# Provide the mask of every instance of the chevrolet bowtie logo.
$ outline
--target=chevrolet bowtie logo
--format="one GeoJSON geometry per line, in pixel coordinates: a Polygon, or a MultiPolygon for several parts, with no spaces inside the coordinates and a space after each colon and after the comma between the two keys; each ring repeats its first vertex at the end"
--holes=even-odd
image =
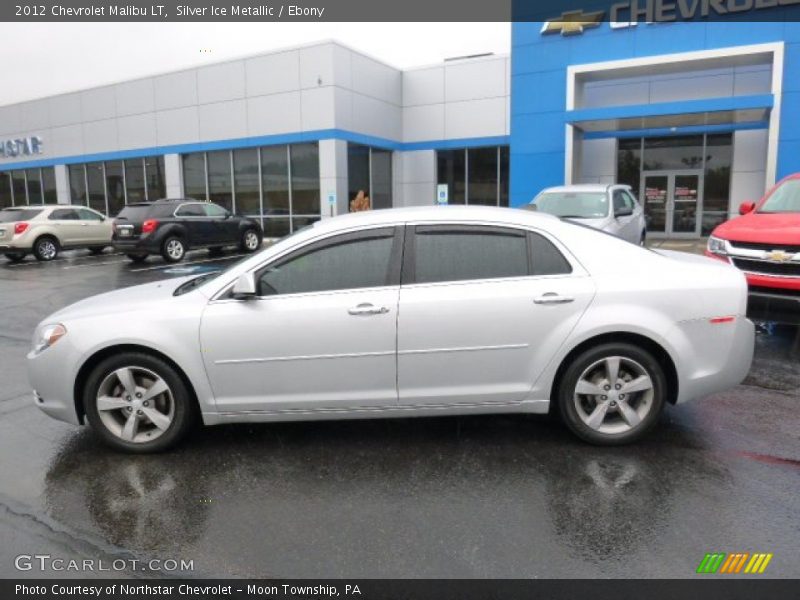
{"type": "Polygon", "coordinates": [[[767,259],[773,262],[787,262],[793,258],[793,254],[788,253],[781,250],[774,250],[767,253],[766,256],[767,259]]]}
{"type": "Polygon", "coordinates": [[[603,11],[585,13],[581,10],[572,11],[564,12],[560,17],[548,20],[542,25],[541,34],[547,34],[560,33],[564,36],[582,34],[585,28],[598,27],[604,15],[603,11]]]}

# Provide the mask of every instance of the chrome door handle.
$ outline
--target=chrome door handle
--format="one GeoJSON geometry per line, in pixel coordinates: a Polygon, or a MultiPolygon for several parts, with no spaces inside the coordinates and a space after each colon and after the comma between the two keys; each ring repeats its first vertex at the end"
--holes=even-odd
{"type": "Polygon", "coordinates": [[[385,314],[389,312],[389,308],[385,307],[378,307],[368,303],[363,303],[351,308],[347,310],[349,314],[355,316],[364,316],[381,314],[385,314]]]}
{"type": "Polygon", "coordinates": [[[576,299],[574,297],[564,296],[551,292],[538,297],[533,300],[535,304],[563,304],[572,302],[576,299]]]}

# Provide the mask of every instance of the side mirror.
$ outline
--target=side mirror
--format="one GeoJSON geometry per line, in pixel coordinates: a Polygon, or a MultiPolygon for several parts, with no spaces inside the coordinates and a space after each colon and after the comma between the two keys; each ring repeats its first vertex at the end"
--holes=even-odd
{"type": "Polygon", "coordinates": [[[529,211],[538,212],[538,208],[536,204],[534,203],[530,203],[523,206],[524,209],[529,211]]]}
{"type": "Polygon", "coordinates": [[[739,211],[739,215],[745,215],[751,212],[755,209],[755,203],[750,201],[745,201],[740,204],[739,211]]]}
{"type": "Polygon", "coordinates": [[[629,216],[633,214],[633,209],[628,206],[622,206],[614,211],[615,218],[618,217],[629,216]]]}
{"type": "Polygon", "coordinates": [[[232,288],[232,293],[234,299],[243,300],[254,298],[256,295],[256,286],[255,275],[251,272],[241,274],[232,288]]]}

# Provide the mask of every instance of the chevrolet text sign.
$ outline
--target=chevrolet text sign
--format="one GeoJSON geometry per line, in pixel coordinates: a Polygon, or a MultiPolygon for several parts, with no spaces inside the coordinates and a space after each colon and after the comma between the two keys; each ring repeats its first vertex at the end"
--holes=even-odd
{"type": "Polygon", "coordinates": [[[627,0],[610,5],[607,16],[605,11],[585,12],[581,10],[570,10],[557,17],[548,20],[542,25],[541,34],[560,33],[564,35],[582,34],[585,29],[599,26],[601,22],[607,20],[614,29],[636,26],[639,22],[658,23],[714,18],[760,10],[800,4],[800,0],[627,0]]]}
{"type": "Polygon", "coordinates": [[[43,144],[41,137],[37,136],[31,136],[29,137],[12,139],[0,141],[0,158],[12,158],[20,156],[27,156],[41,153],[43,144]]]}

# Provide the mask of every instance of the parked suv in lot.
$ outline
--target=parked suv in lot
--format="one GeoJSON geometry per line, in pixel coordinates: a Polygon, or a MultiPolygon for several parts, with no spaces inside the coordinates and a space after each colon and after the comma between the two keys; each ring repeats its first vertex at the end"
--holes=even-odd
{"type": "Polygon", "coordinates": [[[147,203],[128,204],[114,220],[113,245],[135,262],[142,262],[151,254],[161,254],[168,263],[182,260],[188,249],[203,248],[218,251],[227,246],[237,245],[242,252],[254,252],[260,247],[263,235],[260,224],[254,219],[232,215],[229,211],[213,203],[197,201],[192,199],[168,199],[147,203]]]}
{"type": "Polygon", "coordinates": [[[40,261],[54,260],[62,249],[87,248],[94,254],[98,254],[111,243],[111,221],[100,213],[84,206],[76,205],[33,205],[6,208],[0,211],[0,249],[11,262],[19,262],[30,252],[40,261]]]}
{"type": "Polygon", "coordinates": [[[785,178],[775,186],[757,203],[745,202],[740,205],[740,217],[727,221],[714,229],[709,239],[706,254],[732,264],[744,272],[748,282],[751,299],[800,302],[800,173],[785,178]]]}

